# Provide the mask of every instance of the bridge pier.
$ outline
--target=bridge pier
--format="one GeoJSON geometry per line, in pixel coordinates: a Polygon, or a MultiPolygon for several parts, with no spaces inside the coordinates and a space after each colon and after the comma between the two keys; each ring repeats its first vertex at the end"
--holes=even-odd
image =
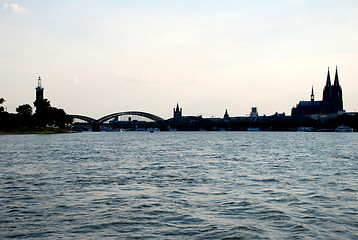
{"type": "Polygon", "coordinates": [[[92,123],[92,131],[95,132],[100,132],[101,130],[101,124],[99,123],[92,123]]]}

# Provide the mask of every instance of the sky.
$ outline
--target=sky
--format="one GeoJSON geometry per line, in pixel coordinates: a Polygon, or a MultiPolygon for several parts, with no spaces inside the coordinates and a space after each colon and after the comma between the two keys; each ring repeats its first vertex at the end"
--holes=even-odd
{"type": "Polygon", "coordinates": [[[258,107],[259,115],[271,115],[276,112],[290,114],[292,108],[301,100],[309,100],[313,85],[316,100],[321,100],[329,66],[332,80],[337,66],[343,93],[344,110],[349,111],[358,111],[358,83],[357,79],[358,63],[358,1],[354,0],[205,0],[63,0],[28,0],[24,1],[0,0],[0,96],[6,100],[5,106],[9,112],[15,112],[16,107],[23,104],[34,104],[37,78],[41,76],[45,96],[53,106],[64,109],[67,113],[83,115],[98,118],[111,113],[126,111],[139,111],[148,112],[164,118],[170,118],[177,103],[183,108],[183,115],[201,115],[205,117],[223,117],[226,108],[230,116],[246,116],[253,106],[258,107]]]}

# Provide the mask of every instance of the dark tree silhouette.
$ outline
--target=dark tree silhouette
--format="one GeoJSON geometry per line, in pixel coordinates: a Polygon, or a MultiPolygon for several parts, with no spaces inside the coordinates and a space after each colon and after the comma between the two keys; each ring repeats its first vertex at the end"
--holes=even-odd
{"type": "Polygon", "coordinates": [[[49,102],[48,99],[43,99],[41,100],[36,100],[34,103],[35,108],[36,106],[36,113],[47,112],[45,111],[51,108],[50,100],[49,102]]]}
{"type": "MultiPolygon", "coordinates": [[[[6,101],[5,100],[4,98],[0,98],[0,104],[2,104],[6,101]]],[[[2,106],[0,106],[0,112],[3,112],[4,111],[4,107],[2,106]]]]}
{"type": "Polygon", "coordinates": [[[17,116],[16,114],[17,124],[17,128],[20,130],[24,130],[26,131],[33,128],[33,122],[32,111],[32,107],[28,104],[24,104],[19,106],[16,108],[17,116]]]}
{"type": "Polygon", "coordinates": [[[32,114],[32,107],[28,104],[23,104],[25,105],[20,105],[20,106],[16,108],[16,112],[17,112],[19,116],[31,116],[32,114]]]}

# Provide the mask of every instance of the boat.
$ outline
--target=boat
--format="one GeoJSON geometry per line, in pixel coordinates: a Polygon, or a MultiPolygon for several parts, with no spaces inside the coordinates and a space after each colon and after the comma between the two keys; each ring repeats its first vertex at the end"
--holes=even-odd
{"type": "Polygon", "coordinates": [[[335,130],[335,132],[353,132],[353,128],[351,128],[347,126],[341,125],[342,126],[338,126],[335,130]]]}

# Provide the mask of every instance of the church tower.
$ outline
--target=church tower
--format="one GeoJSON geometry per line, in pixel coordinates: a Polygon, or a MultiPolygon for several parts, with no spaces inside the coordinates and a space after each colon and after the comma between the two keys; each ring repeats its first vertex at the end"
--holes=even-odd
{"type": "Polygon", "coordinates": [[[335,78],[334,83],[332,87],[332,109],[334,112],[343,111],[343,104],[342,93],[342,89],[339,83],[338,74],[338,70],[336,65],[336,67],[335,78]]]}
{"type": "Polygon", "coordinates": [[[315,102],[314,101],[314,92],[313,87],[312,85],[311,98],[311,103],[315,102]]]}
{"type": "Polygon", "coordinates": [[[224,119],[226,120],[230,119],[227,109],[225,110],[224,119]]]}
{"type": "Polygon", "coordinates": [[[173,109],[173,118],[178,118],[182,117],[182,108],[179,109],[179,107],[178,102],[176,108],[173,109]]]}
{"type": "Polygon", "coordinates": [[[328,71],[327,80],[326,85],[323,92],[323,100],[322,98],[323,106],[323,112],[326,113],[336,113],[339,111],[343,111],[343,110],[342,89],[339,83],[338,73],[337,66],[336,68],[335,77],[333,86],[331,84],[329,72],[329,68],[328,71]]]}
{"type": "MultiPolygon", "coordinates": [[[[331,84],[329,68],[328,66],[328,70],[326,84],[323,91],[323,98],[322,100],[325,106],[326,105],[328,105],[330,101],[331,95],[331,84]]],[[[326,106],[324,107],[327,108],[326,106]]]]}

